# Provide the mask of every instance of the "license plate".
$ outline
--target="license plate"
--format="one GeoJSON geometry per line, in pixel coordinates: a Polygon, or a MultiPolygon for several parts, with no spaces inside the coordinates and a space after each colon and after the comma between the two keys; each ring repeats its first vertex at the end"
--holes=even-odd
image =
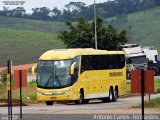
{"type": "Polygon", "coordinates": [[[55,97],[49,97],[53,100],[55,100],[57,98],[55,97]]]}

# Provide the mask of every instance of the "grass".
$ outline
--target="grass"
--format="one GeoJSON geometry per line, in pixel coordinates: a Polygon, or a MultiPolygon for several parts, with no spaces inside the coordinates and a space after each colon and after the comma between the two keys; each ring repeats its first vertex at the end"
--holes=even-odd
{"type": "Polygon", "coordinates": [[[37,32],[21,30],[17,30],[0,28],[0,66],[2,66],[6,65],[6,61],[9,59],[12,59],[13,61],[13,65],[20,64],[30,63],[37,62],[37,61],[41,54],[47,51],[48,50],[52,49],[65,48],[65,47],[61,41],[56,38],[56,35],[47,33],[37,32]]]}
{"type": "Polygon", "coordinates": [[[156,80],[154,85],[155,89],[154,87],[155,90],[155,93],[160,93],[160,80],[156,80]]]}
{"type": "Polygon", "coordinates": [[[131,81],[129,79],[126,83],[126,94],[128,97],[131,93],[131,81]]]}
{"type": "MultiPolygon", "coordinates": [[[[158,98],[153,99],[149,102],[146,102],[145,100],[144,107],[147,108],[160,108],[160,97],[158,98]]],[[[141,108],[141,105],[136,105],[138,106],[132,106],[132,108],[141,108]]]]}
{"type": "Polygon", "coordinates": [[[16,18],[8,17],[4,17],[0,16],[0,28],[14,29],[19,30],[35,31],[38,32],[36,31],[41,32],[50,33],[54,34],[58,32],[59,30],[64,29],[66,28],[63,22],[59,22],[47,21],[34,20],[28,19],[16,18]]]}
{"type": "MultiPolygon", "coordinates": [[[[38,102],[36,96],[36,88],[32,87],[23,87],[22,90],[23,91],[22,96],[22,101],[25,103],[37,103],[38,102]]],[[[19,100],[20,98],[20,94],[19,89],[13,89],[12,92],[12,98],[14,102],[19,100]]],[[[6,90],[5,94],[1,94],[0,98],[0,102],[1,101],[7,102],[8,95],[6,90]]]]}
{"type": "MultiPolygon", "coordinates": [[[[160,78],[159,80],[155,80],[154,83],[154,93],[160,93],[160,78]]],[[[129,79],[126,83],[126,95],[129,96],[131,95],[131,85],[131,81],[129,79]]],[[[136,94],[132,94],[133,95],[138,95],[136,94]]]]}
{"type": "MultiPolygon", "coordinates": [[[[29,83],[28,83],[27,87],[22,87],[22,92],[23,90],[22,95],[22,99],[23,103],[36,103],[38,102],[36,96],[36,82],[31,82],[29,83]]],[[[7,101],[8,96],[7,91],[4,83],[3,86],[1,84],[0,89],[1,92],[0,93],[0,102],[7,102],[7,101]]],[[[19,99],[20,95],[19,90],[20,92],[19,88],[16,88],[12,87],[12,98],[14,102],[17,102],[19,99]]]]}

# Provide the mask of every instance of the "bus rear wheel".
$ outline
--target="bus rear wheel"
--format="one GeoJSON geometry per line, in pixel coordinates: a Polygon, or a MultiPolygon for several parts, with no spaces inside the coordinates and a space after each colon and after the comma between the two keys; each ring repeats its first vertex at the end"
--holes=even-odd
{"type": "Polygon", "coordinates": [[[117,100],[118,94],[116,90],[115,90],[113,94],[114,94],[113,97],[113,101],[116,102],[117,100]]]}
{"type": "Polygon", "coordinates": [[[102,100],[102,103],[109,102],[113,102],[114,100],[114,93],[112,88],[110,88],[109,91],[109,96],[105,98],[100,99],[102,100]]]}
{"type": "Polygon", "coordinates": [[[46,101],[46,105],[49,106],[49,105],[53,105],[53,101],[46,101]]]}
{"type": "Polygon", "coordinates": [[[89,103],[89,99],[85,99],[84,102],[84,104],[88,104],[89,103]]]}

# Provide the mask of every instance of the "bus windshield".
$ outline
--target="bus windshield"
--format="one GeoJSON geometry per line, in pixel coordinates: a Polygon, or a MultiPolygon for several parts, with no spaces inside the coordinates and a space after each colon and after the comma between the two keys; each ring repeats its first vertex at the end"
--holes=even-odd
{"type": "Polygon", "coordinates": [[[37,86],[41,88],[50,88],[48,89],[55,88],[59,88],[66,87],[70,85],[71,85],[72,81],[71,83],[71,75],[70,77],[69,72],[71,64],[72,61],[70,60],[62,60],[58,61],[39,61],[37,72],[37,86]]]}

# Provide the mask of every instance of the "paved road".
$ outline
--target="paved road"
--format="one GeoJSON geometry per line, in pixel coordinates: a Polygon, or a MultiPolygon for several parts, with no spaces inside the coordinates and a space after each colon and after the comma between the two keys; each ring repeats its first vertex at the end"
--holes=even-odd
{"type": "MultiPolygon", "coordinates": [[[[107,103],[101,103],[101,101],[99,100],[93,100],[88,104],[80,105],[76,105],[71,103],[65,104],[55,104],[52,106],[47,106],[44,104],[38,104],[32,105],[34,104],[27,106],[23,106],[23,120],[76,120],[87,120],[94,119],[95,115],[104,114],[128,114],[141,114],[141,109],[136,109],[130,108],[133,106],[141,103],[141,97],[139,96],[135,96],[137,97],[119,98],[117,102],[107,103]]],[[[145,113],[150,114],[159,114],[159,119],[160,117],[160,108],[157,108],[153,109],[145,109],[145,113]]],[[[0,107],[0,114],[5,114],[8,112],[8,108],[6,107],[0,107]]],[[[13,107],[13,114],[19,114],[19,107],[13,107]]],[[[155,98],[160,97],[160,94],[153,94],[155,95],[151,95],[151,99],[155,98]]],[[[146,98],[149,96],[145,96],[146,98]]]]}
{"type": "MultiPolygon", "coordinates": [[[[88,104],[80,105],[76,105],[71,103],[65,104],[55,104],[52,106],[47,106],[44,104],[39,104],[27,106],[23,106],[23,113],[26,114],[74,114],[87,114],[91,113],[95,114],[96,113],[100,113],[104,111],[105,112],[112,113],[119,112],[117,113],[122,113],[124,112],[120,110],[130,109],[132,105],[133,106],[138,104],[141,103],[141,97],[139,96],[135,96],[137,97],[119,98],[117,102],[105,103],[101,103],[101,101],[99,100],[94,100],[92,101],[88,104]],[[110,110],[114,110],[115,111],[110,111],[110,110]]],[[[8,113],[7,112],[7,107],[0,107],[0,114],[8,113]]],[[[16,114],[20,113],[19,112],[19,107],[14,107],[13,109],[13,113],[16,114]]],[[[155,95],[151,95],[151,99],[152,98],[160,97],[160,94],[153,94],[155,95]]],[[[156,111],[152,111],[153,113],[157,113],[156,111]]],[[[128,113],[130,113],[129,110],[128,113]]],[[[160,114],[160,111],[158,111],[159,112],[160,114]]],[[[146,97],[147,99],[147,96],[146,97]]]]}

